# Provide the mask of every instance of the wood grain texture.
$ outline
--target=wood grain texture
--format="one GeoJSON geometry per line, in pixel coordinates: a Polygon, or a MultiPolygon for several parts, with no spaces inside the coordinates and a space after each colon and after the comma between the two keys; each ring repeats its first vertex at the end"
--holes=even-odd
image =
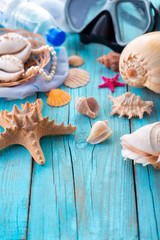
{"type": "MultiPolygon", "coordinates": [[[[140,165],[135,165],[135,175],[137,195],[138,211],[139,226],[140,236],[141,239],[160,239],[160,204],[159,206],[160,200],[160,187],[159,189],[160,176],[159,171],[156,171],[152,166],[144,167],[140,165]]],[[[145,125],[159,121],[160,121],[160,95],[153,92],[145,88],[141,89],[131,88],[130,86],[130,90],[136,94],[141,96],[142,99],[152,101],[154,102],[154,106],[151,115],[145,114],[143,119],[135,118],[131,120],[131,130],[132,132],[145,125]]]]}
{"type": "MultiPolygon", "coordinates": [[[[142,126],[156,121],[160,121],[160,96],[146,89],[141,89],[129,88],[130,91],[141,96],[143,100],[153,100],[155,105],[150,116],[145,114],[143,119],[135,118],[129,121],[126,117],[119,118],[117,115],[110,117],[112,103],[108,98],[108,93],[116,97],[126,92],[128,88],[123,87],[116,88],[113,95],[108,88],[100,89],[98,87],[103,81],[100,76],[113,77],[115,74],[96,61],[98,57],[108,53],[110,49],[101,45],[96,44],[84,45],[79,42],[78,34],[68,35],[66,46],[69,56],[76,54],[84,58],[85,64],[79,68],[87,70],[90,75],[90,82],[84,87],[73,89],[61,86],[61,89],[71,93],[72,99],[69,105],[58,108],[52,108],[46,104],[47,98],[44,93],[38,95],[44,101],[43,116],[49,116],[50,120],[55,119],[55,123],[61,123],[63,120],[66,124],[70,123],[77,126],[77,130],[74,134],[67,136],[49,136],[41,139],[41,144],[46,160],[45,166],[40,166],[32,160],[29,152],[21,146],[12,146],[1,151],[0,152],[0,239],[7,240],[11,239],[52,240],[117,240],[160,239],[160,190],[159,186],[160,178],[160,174],[150,166],[145,168],[140,165],[133,166],[132,160],[124,161],[121,155],[120,137],[124,134],[134,131],[142,126]],[[109,125],[114,133],[107,141],[97,145],[90,145],[86,141],[92,126],[97,120],[109,120],[109,125]],[[100,104],[100,111],[96,119],[90,119],[86,116],[80,115],[75,109],[75,98],[78,96],[94,96],[100,104]]],[[[7,102],[2,98],[0,102],[0,109],[6,109],[11,110],[14,104],[25,103],[28,99],[30,103],[35,101],[36,95],[27,99],[7,102]]],[[[121,78],[119,82],[123,82],[121,78]]]]}
{"type": "MultiPolygon", "coordinates": [[[[109,49],[101,45],[97,45],[93,44],[84,46],[79,41],[78,35],[70,35],[67,40],[66,46],[69,55],[77,54],[83,57],[85,61],[83,68],[89,72],[91,79],[87,86],[75,89],[70,89],[61,85],[61,89],[70,93],[72,97],[70,104],[61,108],[53,108],[46,105],[46,97],[43,93],[39,95],[43,99],[45,106],[42,114],[49,115],[50,119],[54,119],[59,123],[63,121],[77,126],[77,130],[72,136],[56,137],[49,137],[41,140],[42,146],[46,160],[45,166],[41,167],[34,163],[31,205],[29,220],[28,239],[62,239],[66,240],[73,239],[91,239],[95,240],[99,239],[103,240],[108,239],[138,239],[138,231],[136,215],[136,205],[134,191],[134,186],[132,168],[132,163],[123,161],[121,156],[119,140],[120,136],[129,131],[129,123],[128,119],[120,119],[117,117],[110,117],[111,108],[112,102],[108,99],[109,89],[99,89],[98,84],[102,83],[101,75],[112,76],[115,74],[103,66],[96,62],[96,58],[104,54],[104,50],[107,54],[109,49]],[[109,119],[109,126],[113,129],[114,133],[110,139],[103,143],[95,146],[89,145],[86,140],[95,121],[109,119]],[[100,111],[97,119],[91,120],[87,117],[79,114],[75,109],[75,98],[78,96],[94,96],[98,101],[100,105],[100,111]]],[[[126,91],[126,88],[116,88],[114,96],[120,95],[126,91]]]]}
{"type": "MultiPolygon", "coordinates": [[[[22,146],[18,145],[14,145],[0,151],[0,239],[6,240],[10,240],[15,239],[15,240],[25,238],[26,233],[27,221],[29,202],[29,198],[31,175],[31,156],[29,152],[22,146]]],[[[35,96],[33,97],[27,98],[23,100],[9,101],[2,99],[0,101],[0,109],[11,111],[15,103],[18,107],[20,107],[20,103],[24,103],[28,100],[30,102],[35,102],[35,96]]],[[[2,133],[3,131],[2,127],[1,129],[2,133]]]]}

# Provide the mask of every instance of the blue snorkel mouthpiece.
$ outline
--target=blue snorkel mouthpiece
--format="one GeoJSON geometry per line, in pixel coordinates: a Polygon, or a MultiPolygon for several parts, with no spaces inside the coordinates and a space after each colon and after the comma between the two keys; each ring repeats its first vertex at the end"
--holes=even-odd
{"type": "Polygon", "coordinates": [[[50,43],[54,46],[60,46],[64,42],[66,37],[66,33],[58,27],[54,27],[50,29],[47,35],[47,41],[50,43]]]}

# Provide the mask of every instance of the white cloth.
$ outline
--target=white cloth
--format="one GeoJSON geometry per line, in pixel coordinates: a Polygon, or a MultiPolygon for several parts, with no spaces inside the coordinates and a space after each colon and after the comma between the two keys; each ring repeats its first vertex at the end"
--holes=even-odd
{"type": "MultiPolygon", "coordinates": [[[[22,99],[28,96],[30,96],[37,92],[46,92],[51,90],[52,89],[56,88],[63,83],[68,74],[68,68],[69,70],[68,63],[68,59],[67,55],[66,50],[63,46],[54,50],[57,52],[57,62],[55,75],[51,81],[45,81],[42,76],[39,73],[35,78],[28,82],[14,87],[8,87],[0,88],[0,97],[3,97],[9,99],[22,99]]],[[[45,68],[45,72],[49,73],[51,65],[51,60],[45,68]]]]}

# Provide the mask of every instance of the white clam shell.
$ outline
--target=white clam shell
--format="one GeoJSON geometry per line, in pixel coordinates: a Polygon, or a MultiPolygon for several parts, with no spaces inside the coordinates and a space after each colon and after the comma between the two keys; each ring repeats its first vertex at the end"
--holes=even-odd
{"type": "Polygon", "coordinates": [[[157,93],[160,93],[160,69],[159,65],[160,59],[160,32],[158,31],[159,32],[154,32],[145,34],[133,40],[126,46],[122,52],[120,59],[119,67],[122,78],[130,85],[136,87],[146,87],[157,93]]]}
{"type": "Polygon", "coordinates": [[[24,69],[24,65],[23,65],[22,61],[13,55],[4,55],[0,57],[0,70],[3,70],[7,72],[16,72],[24,69]]]}
{"type": "Polygon", "coordinates": [[[146,125],[131,134],[127,134],[121,137],[123,150],[122,148],[122,155],[125,159],[129,158],[134,160],[134,163],[140,163],[144,166],[151,164],[156,168],[160,168],[160,122],[157,122],[152,124],[146,125]]]}
{"type": "Polygon", "coordinates": [[[24,64],[28,59],[31,54],[31,48],[32,46],[30,42],[24,37],[19,34],[10,32],[12,33],[7,33],[3,35],[0,36],[0,55],[8,54],[12,54],[16,55],[19,59],[21,59],[24,64]]]}
{"type": "Polygon", "coordinates": [[[8,82],[18,80],[21,76],[24,71],[24,66],[21,60],[16,57],[13,55],[4,55],[0,57],[0,81],[3,82],[8,82]]]}
{"type": "Polygon", "coordinates": [[[88,136],[87,142],[91,143],[92,144],[97,144],[104,141],[110,136],[111,136],[113,132],[112,131],[108,126],[108,121],[97,121],[92,127],[89,137],[88,136]]]}

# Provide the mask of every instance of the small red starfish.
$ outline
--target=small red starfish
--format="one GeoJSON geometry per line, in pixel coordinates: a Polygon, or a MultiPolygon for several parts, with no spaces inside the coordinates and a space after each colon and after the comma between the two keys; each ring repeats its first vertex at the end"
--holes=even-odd
{"type": "Polygon", "coordinates": [[[105,83],[97,86],[100,88],[102,88],[106,87],[110,88],[111,92],[114,92],[114,88],[120,86],[125,86],[125,83],[122,83],[118,82],[118,80],[119,74],[116,74],[116,76],[112,78],[107,78],[103,76],[102,75],[102,79],[103,79],[105,83]]]}

